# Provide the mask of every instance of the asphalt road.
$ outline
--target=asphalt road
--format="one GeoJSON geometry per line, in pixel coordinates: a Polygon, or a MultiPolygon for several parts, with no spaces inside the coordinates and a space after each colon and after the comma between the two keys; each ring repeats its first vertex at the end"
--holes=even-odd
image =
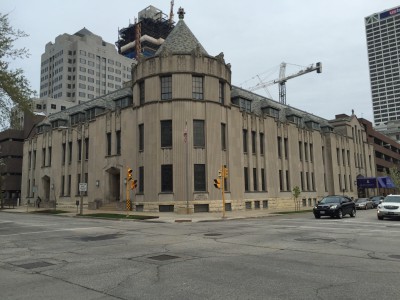
{"type": "Polygon", "coordinates": [[[0,299],[100,299],[297,299],[400,299],[400,220],[377,220],[375,210],[359,211],[356,218],[345,217],[341,220],[327,218],[315,219],[311,213],[275,216],[253,219],[190,223],[163,223],[144,221],[116,221],[17,213],[0,213],[0,299]]]}

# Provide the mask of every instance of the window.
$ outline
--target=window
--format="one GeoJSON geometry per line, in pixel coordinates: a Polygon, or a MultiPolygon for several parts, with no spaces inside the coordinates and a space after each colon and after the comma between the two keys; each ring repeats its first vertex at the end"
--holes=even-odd
{"type": "Polygon", "coordinates": [[[286,175],[286,191],[290,191],[290,183],[289,172],[287,169],[285,173],[286,175]]]}
{"type": "Polygon", "coordinates": [[[301,190],[304,191],[304,181],[303,172],[300,172],[301,186],[301,190]]]}
{"type": "Polygon", "coordinates": [[[78,140],[78,161],[81,161],[82,155],[82,140],[78,140]]]}
{"type": "Polygon", "coordinates": [[[308,143],[304,143],[304,149],[305,161],[308,162],[308,151],[307,146],[308,148],[308,143]]]}
{"type": "Polygon", "coordinates": [[[247,130],[245,129],[243,129],[243,152],[246,153],[247,153],[247,130]]]}
{"type": "Polygon", "coordinates": [[[202,100],[203,98],[203,77],[197,76],[193,76],[192,79],[192,98],[196,100],[202,100]]]}
{"type": "Polygon", "coordinates": [[[343,166],[345,166],[345,149],[342,149],[342,158],[343,166]]]}
{"type": "Polygon", "coordinates": [[[161,100],[168,100],[172,99],[172,76],[165,76],[161,77],[161,100]]]}
{"type": "Polygon", "coordinates": [[[299,141],[299,158],[301,162],[303,158],[302,151],[303,153],[302,147],[302,143],[303,142],[299,141]]]}
{"type": "Polygon", "coordinates": [[[85,160],[88,160],[89,158],[89,138],[85,138],[85,146],[84,144],[85,148],[85,160]]]}
{"type": "Polygon", "coordinates": [[[277,137],[278,154],[278,157],[281,158],[282,154],[281,147],[282,147],[281,143],[282,145],[282,139],[281,137],[277,137]]]}
{"type": "Polygon", "coordinates": [[[28,168],[30,171],[31,167],[31,151],[29,151],[28,154],[28,168]]]}
{"type": "Polygon", "coordinates": [[[141,166],[139,168],[139,182],[138,182],[139,184],[138,189],[139,193],[143,193],[144,191],[144,168],[145,167],[141,166]]]}
{"type": "Polygon", "coordinates": [[[313,162],[313,144],[311,143],[309,144],[310,156],[310,162],[313,162]]]}
{"type": "Polygon", "coordinates": [[[72,160],[72,142],[69,142],[68,145],[69,150],[68,163],[71,164],[72,160]]]}
{"type": "Polygon", "coordinates": [[[279,179],[280,191],[283,191],[283,183],[282,170],[279,170],[279,179]]]}
{"type": "Polygon", "coordinates": [[[259,134],[260,144],[260,154],[263,155],[264,155],[264,142],[265,144],[264,139],[264,134],[262,133],[259,134]]]}
{"type": "Polygon", "coordinates": [[[246,192],[249,191],[248,176],[248,168],[246,167],[244,167],[244,180],[245,190],[246,192]]]}
{"type": "Polygon", "coordinates": [[[172,147],[172,120],[163,120],[165,121],[161,121],[161,147],[163,148],[168,147],[172,147]]]}
{"type": "Polygon", "coordinates": [[[265,175],[265,171],[262,167],[261,172],[261,187],[262,191],[266,191],[266,180],[265,175]]]}
{"type": "Polygon", "coordinates": [[[240,98],[239,105],[241,110],[243,110],[250,113],[251,111],[251,101],[246,99],[240,98]]]}
{"type": "Polygon", "coordinates": [[[48,147],[48,157],[49,155],[48,162],[48,166],[51,166],[52,160],[52,147],[48,147]]]}
{"type": "Polygon", "coordinates": [[[171,165],[161,165],[161,192],[173,192],[173,166],[171,165]]]}
{"type": "Polygon", "coordinates": [[[223,123],[221,123],[221,150],[226,150],[226,125],[223,123]]]}
{"type": "Polygon", "coordinates": [[[56,104],[51,104],[51,109],[56,109],[56,104]]]}
{"type": "Polygon", "coordinates": [[[139,130],[139,151],[143,151],[144,149],[144,124],[139,124],[138,128],[139,130]]]}
{"type": "Polygon", "coordinates": [[[62,145],[62,165],[65,165],[66,155],[66,145],[64,142],[62,145]]]}
{"type": "Polygon", "coordinates": [[[203,164],[195,164],[194,167],[194,191],[206,191],[206,182],[205,169],[205,165],[203,164]]]}
{"type": "Polygon", "coordinates": [[[46,159],[46,150],[44,147],[42,150],[42,167],[46,166],[45,165],[46,159]]]}
{"type": "Polygon", "coordinates": [[[225,100],[225,86],[224,82],[221,82],[220,80],[219,85],[219,102],[222,104],[224,104],[225,100]]]}
{"type": "Polygon", "coordinates": [[[252,149],[252,154],[256,154],[256,132],[254,131],[251,132],[252,149]]]}
{"type": "Polygon", "coordinates": [[[258,190],[257,172],[257,169],[255,168],[253,168],[253,190],[256,191],[258,190]]]}
{"type": "Polygon", "coordinates": [[[70,196],[71,192],[71,175],[68,175],[67,190],[67,195],[70,196]]]}
{"type": "Polygon", "coordinates": [[[204,148],[205,146],[205,139],[204,124],[204,120],[194,120],[193,123],[193,143],[194,147],[200,147],[204,148]]]}
{"type": "Polygon", "coordinates": [[[108,156],[111,155],[111,148],[112,150],[111,143],[111,133],[107,133],[106,135],[107,139],[107,152],[106,152],[108,156]]]}
{"type": "Polygon", "coordinates": [[[284,138],[284,145],[285,159],[288,159],[288,139],[286,138],[284,138]]]}
{"type": "Polygon", "coordinates": [[[139,82],[139,99],[140,105],[141,105],[145,103],[145,85],[144,81],[140,81],[142,82],[139,82]]]}
{"type": "Polygon", "coordinates": [[[120,131],[116,131],[116,154],[119,155],[121,154],[121,131],[119,130],[120,131]]]}

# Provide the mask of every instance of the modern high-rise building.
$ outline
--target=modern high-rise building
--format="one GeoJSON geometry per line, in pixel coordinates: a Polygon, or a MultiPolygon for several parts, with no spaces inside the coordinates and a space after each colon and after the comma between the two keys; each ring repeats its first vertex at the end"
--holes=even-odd
{"type": "Polygon", "coordinates": [[[400,51],[400,6],[394,8],[375,13],[365,18],[366,36],[368,52],[372,98],[374,121],[375,125],[383,123],[387,124],[390,121],[400,120],[400,51]]]}
{"type": "Polygon", "coordinates": [[[40,97],[60,98],[77,103],[95,98],[106,94],[112,91],[122,88],[124,82],[131,80],[131,66],[135,61],[119,54],[114,44],[106,42],[99,36],[94,34],[85,28],[84,28],[72,35],[66,33],[56,37],[55,43],[49,42],[45,47],[45,52],[41,57],[41,66],[40,97]]]}

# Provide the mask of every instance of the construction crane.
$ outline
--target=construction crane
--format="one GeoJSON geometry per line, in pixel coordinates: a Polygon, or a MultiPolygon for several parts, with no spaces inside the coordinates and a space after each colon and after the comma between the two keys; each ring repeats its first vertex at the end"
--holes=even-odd
{"type": "Polygon", "coordinates": [[[283,62],[280,65],[280,67],[279,78],[277,79],[266,82],[261,82],[254,86],[249,88],[248,90],[250,91],[254,91],[275,84],[279,83],[279,102],[283,104],[286,104],[286,81],[293,78],[309,73],[317,70],[317,74],[322,72],[322,63],[318,62],[302,69],[296,73],[291,75],[285,76],[286,67],[287,63],[283,62]]]}
{"type": "Polygon", "coordinates": [[[170,7],[169,22],[169,26],[171,27],[173,23],[174,14],[173,11],[174,4],[174,0],[172,0],[170,3],[170,7]]]}

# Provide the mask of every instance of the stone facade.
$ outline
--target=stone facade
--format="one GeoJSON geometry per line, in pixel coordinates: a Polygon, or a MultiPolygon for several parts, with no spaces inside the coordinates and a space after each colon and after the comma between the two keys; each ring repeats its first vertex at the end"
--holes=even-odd
{"type": "Polygon", "coordinates": [[[214,212],[223,210],[221,190],[214,188],[213,183],[223,165],[228,168],[225,196],[227,210],[255,209],[294,210],[292,190],[296,185],[302,190],[299,199],[301,209],[309,209],[322,197],[329,194],[345,194],[357,198],[357,189],[354,182],[358,176],[375,176],[373,148],[368,142],[365,131],[354,115],[344,123],[336,124],[231,85],[231,67],[225,61],[222,53],[214,57],[207,53],[186,25],[181,14],[180,20],[154,57],[140,60],[132,71],[132,82],[123,89],[50,116],[38,128],[38,133],[24,143],[24,157],[29,158],[23,164],[22,193],[24,200],[40,196],[43,200],[74,205],[79,198],[78,186],[81,176],[88,183],[88,192],[84,196],[84,204],[96,201],[124,205],[127,191],[125,183],[127,168],[133,168],[133,178],[138,179],[138,188],[129,192],[136,209],[145,211],[214,212]],[[85,156],[82,176],[80,153],[83,147],[85,156]],[[85,142],[82,148],[82,130],[85,142]]]}

